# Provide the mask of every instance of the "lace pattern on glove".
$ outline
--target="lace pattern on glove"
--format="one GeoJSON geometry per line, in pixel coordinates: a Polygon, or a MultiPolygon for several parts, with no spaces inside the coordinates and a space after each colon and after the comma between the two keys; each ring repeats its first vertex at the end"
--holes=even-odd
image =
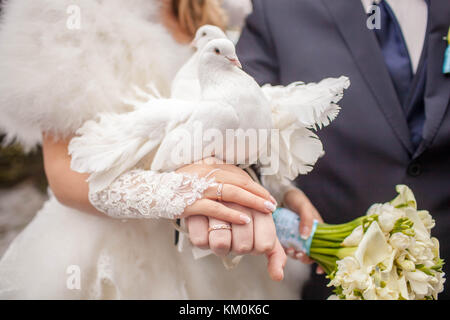
{"type": "Polygon", "coordinates": [[[182,214],[187,206],[191,205],[196,201],[202,198],[204,191],[211,186],[217,185],[214,178],[210,178],[211,174],[218,170],[212,170],[207,176],[200,178],[196,175],[182,174],[173,172],[165,173],[136,169],[128,172],[122,175],[118,178],[108,187],[98,192],[89,192],[89,199],[92,205],[98,210],[113,218],[127,219],[131,218],[158,219],[156,218],[176,219],[182,214]]]}

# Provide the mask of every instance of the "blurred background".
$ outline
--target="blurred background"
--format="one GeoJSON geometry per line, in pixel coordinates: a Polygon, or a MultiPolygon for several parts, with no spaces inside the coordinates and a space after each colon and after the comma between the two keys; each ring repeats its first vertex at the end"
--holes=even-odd
{"type": "MultiPolygon", "coordinates": [[[[42,153],[40,148],[27,153],[17,144],[6,146],[2,146],[4,136],[0,131],[0,257],[3,255],[9,244],[16,236],[31,220],[47,199],[47,183],[43,166],[42,153]]],[[[228,28],[227,33],[231,39],[235,42],[239,39],[240,31],[244,23],[246,16],[252,12],[252,5],[250,0],[223,0],[222,5],[228,16],[228,28]]],[[[2,3],[5,0],[0,0],[0,17],[2,13],[2,3]]]]}
{"type": "MultiPolygon", "coordinates": [[[[0,256],[2,256],[8,245],[21,229],[22,230],[40,208],[46,199],[46,188],[47,184],[43,168],[41,150],[35,150],[31,153],[25,154],[20,146],[15,144],[7,147],[1,147],[4,136],[0,133],[0,256]]],[[[0,17],[2,13],[2,4],[3,0],[0,0],[0,17]]]]}

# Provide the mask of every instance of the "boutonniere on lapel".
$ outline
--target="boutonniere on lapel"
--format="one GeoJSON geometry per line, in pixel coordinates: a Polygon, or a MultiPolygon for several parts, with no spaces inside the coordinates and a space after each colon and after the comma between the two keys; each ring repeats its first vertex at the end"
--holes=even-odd
{"type": "Polygon", "coordinates": [[[450,74],[450,26],[449,29],[447,36],[443,39],[447,41],[447,46],[444,57],[443,73],[446,74],[450,74]]]}

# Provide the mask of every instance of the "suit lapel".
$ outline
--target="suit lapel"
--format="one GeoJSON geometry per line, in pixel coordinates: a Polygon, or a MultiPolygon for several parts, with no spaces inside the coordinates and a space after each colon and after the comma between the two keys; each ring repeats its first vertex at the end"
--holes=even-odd
{"type": "Polygon", "coordinates": [[[427,63],[427,81],[425,93],[425,111],[426,119],[423,131],[423,140],[414,156],[418,157],[430,146],[437,133],[449,104],[450,92],[450,77],[443,74],[442,69],[444,58],[444,54],[446,47],[446,42],[442,39],[447,34],[450,22],[447,17],[450,17],[450,9],[447,0],[436,0],[430,2],[428,20],[429,18],[428,37],[427,52],[428,56],[427,63]]]}
{"type": "Polygon", "coordinates": [[[328,9],[348,47],[352,55],[354,60],[371,91],[386,119],[405,148],[412,156],[413,148],[407,123],[404,113],[388,71],[382,54],[373,31],[367,28],[366,24],[367,18],[365,14],[360,0],[321,0],[328,9]]]}

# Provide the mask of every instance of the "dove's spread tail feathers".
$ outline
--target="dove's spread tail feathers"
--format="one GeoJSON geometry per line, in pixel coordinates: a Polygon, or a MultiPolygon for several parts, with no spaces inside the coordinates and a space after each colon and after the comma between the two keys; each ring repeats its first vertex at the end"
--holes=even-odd
{"type": "Polygon", "coordinates": [[[340,108],[337,104],[343,96],[343,91],[349,87],[350,83],[349,79],[345,76],[338,78],[331,78],[325,79],[318,83],[309,83],[295,82],[285,87],[266,85],[261,88],[271,103],[274,128],[279,130],[280,140],[277,148],[272,148],[271,152],[276,152],[279,160],[279,166],[276,173],[262,179],[264,181],[271,181],[283,184],[286,179],[293,180],[300,174],[306,174],[310,172],[317,161],[324,153],[322,144],[318,136],[310,129],[321,128],[330,124],[338,115],[340,108]]]}
{"type": "Polygon", "coordinates": [[[71,164],[72,169],[78,172],[91,174],[89,179],[92,188],[99,189],[106,187],[123,172],[132,168],[155,151],[168,131],[179,123],[185,121],[190,116],[192,109],[184,103],[166,99],[157,99],[149,102],[149,106],[139,108],[132,112],[119,114],[104,113],[99,115],[98,121],[91,120],[86,122],[77,132],[77,136],[72,139],[69,145],[69,153],[72,157],[71,164]]]}
{"type": "Polygon", "coordinates": [[[339,78],[327,78],[318,83],[309,83],[295,82],[285,87],[279,86],[263,85],[262,90],[270,101],[274,115],[274,125],[280,129],[284,126],[291,123],[295,120],[305,127],[316,128],[321,128],[327,125],[336,118],[339,112],[340,108],[337,104],[343,97],[343,91],[349,87],[351,81],[346,77],[343,76],[339,78]]]}

